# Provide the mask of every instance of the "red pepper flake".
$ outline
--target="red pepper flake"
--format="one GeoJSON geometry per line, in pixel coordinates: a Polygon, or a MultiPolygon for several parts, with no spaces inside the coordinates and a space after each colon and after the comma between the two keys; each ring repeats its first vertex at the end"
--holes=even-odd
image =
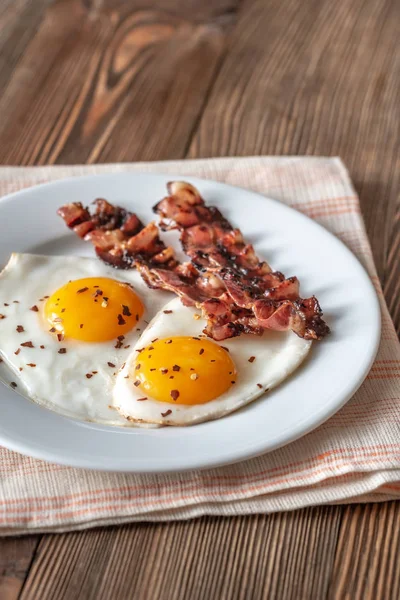
{"type": "Polygon", "coordinates": [[[174,376],[172,375],[168,378],[170,379],[174,379],[174,376]]]}
{"type": "Polygon", "coordinates": [[[56,330],[53,326],[49,331],[49,332],[54,333],[56,332],[56,330]]]}
{"type": "Polygon", "coordinates": [[[19,344],[23,347],[34,348],[34,346],[32,342],[30,341],[29,341],[19,344]]]}
{"type": "Polygon", "coordinates": [[[135,380],[134,385],[136,387],[138,387],[140,384],[141,383],[140,380],[135,380]]]}
{"type": "Polygon", "coordinates": [[[84,325],[85,324],[80,324],[80,329],[82,329],[84,325]]]}
{"type": "Polygon", "coordinates": [[[124,376],[125,379],[129,379],[129,373],[128,375],[124,376]]]}
{"type": "Polygon", "coordinates": [[[261,390],[263,386],[261,385],[263,384],[257,383],[257,385],[261,390]]]}
{"type": "Polygon", "coordinates": [[[87,373],[86,376],[87,380],[88,379],[92,378],[93,375],[91,373],[87,373]]]}
{"type": "Polygon", "coordinates": [[[169,340],[164,343],[168,344],[171,344],[172,342],[172,340],[169,340]]]}
{"type": "Polygon", "coordinates": [[[129,343],[128,345],[125,345],[124,348],[125,349],[131,348],[130,347],[129,343]]]}
{"type": "Polygon", "coordinates": [[[175,371],[179,372],[180,370],[180,366],[176,365],[175,364],[172,368],[173,371],[175,371]]]}
{"type": "Polygon", "coordinates": [[[14,300],[13,303],[17,303],[18,305],[19,301],[18,300],[14,300]]]}
{"type": "Polygon", "coordinates": [[[148,358],[151,359],[152,355],[150,354],[149,353],[148,358]]]}
{"type": "Polygon", "coordinates": [[[11,382],[10,385],[13,389],[17,388],[17,384],[15,382],[11,382]]]}
{"type": "Polygon", "coordinates": [[[64,313],[66,309],[64,307],[62,310],[61,308],[61,313],[64,313]]]}
{"type": "Polygon", "coordinates": [[[8,303],[4,303],[4,306],[8,307],[10,305],[8,303]]]}
{"type": "Polygon", "coordinates": [[[163,313],[166,314],[170,314],[174,311],[170,310],[164,310],[163,313]]]}
{"type": "Polygon", "coordinates": [[[99,288],[99,286],[97,285],[93,285],[93,288],[99,288]]]}
{"type": "Polygon", "coordinates": [[[99,289],[96,289],[95,293],[92,295],[96,298],[97,296],[101,296],[103,295],[103,291],[99,289]]]}
{"type": "Polygon", "coordinates": [[[212,363],[217,361],[215,359],[211,359],[210,362],[212,362],[212,363]]]}
{"type": "Polygon", "coordinates": [[[42,298],[47,299],[50,297],[47,295],[46,295],[42,298]]]}
{"type": "Polygon", "coordinates": [[[13,353],[16,355],[18,355],[20,353],[21,349],[19,348],[13,353]]]}
{"type": "Polygon", "coordinates": [[[6,317],[5,315],[1,314],[0,315],[0,320],[7,318],[6,317]]]}
{"type": "Polygon", "coordinates": [[[109,299],[108,297],[103,296],[103,300],[107,303],[108,303],[109,299]]]}
{"type": "Polygon", "coordinates": [[[80,289],[75,293],[80,294],[85,292],[89,289],[88,287],[84,287],[80,289]]]}
{"type": "Polygon", "coordinates": [[[168,369],[166,368],[161,368],[160,370],[162,374],[166,374],[168,373],[168,369]]]}
{"type": "Polygon", "coordinates": [[[199,355],[202,355],[204,353],[204,349],[202,347],[199,352],[199,355]]]}
{"type": "Polygon", "coordinates": [[[59,342],[63,341],[64,339],[64,334],[62,333],[57,333],[57,338],[59,342]]]}
{"type": "Polygon", "coordinates": [[[128,317],[132,316],[132,315],[128,306],[126,305],[122,305],[122,313],[124,316],[128,316],[128,317]]]}
{"type": "Polygon", "coordinates": [[[248,360],[248,362],[252,363],[254,362],[256,358],[255,356],[251,356],[248,360]]]}
{"type": "Polygon", "coordinates": [[[37,306],[35,305],[34,305],[29,309],[34,312],[38,312],[39,310],[37,306]]]}
{"type": "Polygon", "coordinates": [[[147,399],[147,397],[143,397],[141,398],[137,398],[137,401],[146,401],[147,399]]]}
{"type": "Polygon", "coordinates": [[[153,372],[151,371],[156,371],[156,368],[151,368],[150,371],[153,372]]]}
{"type": "Polygon", "coordinates": [[[120,341],[117,341],[115,345],[116,350],[117,349],[120,349],[123,345],[124,344],[120,341]]]}
{"type": "Polygon", "coordinates": [[[27,366],[34,368],[36,367],[36,364],[34,363],[28,363],[27,366]]]}
{"type": "Polygon", "coordinates": [[[119,335],[117,338],[118,340],[122,342],[123,340],[124,342],[125,336],[123,335],[119,335]]]}
{"type": "Polygon", "coordinates": [[[118,314],[118,325],[125,325],[126,323],[125,319],[123,318],[121,314],[118,314]]]}
{"type": "Polygon", "coordinates": [[[45,349],[45,346],[44,345],[40,345],[40,349],[45,349]]]}
{"type": "Polygon", "coordinates": [[[23,326],[22,325],[18,325],[16,328],[16,330],[19,334],[20,333],[25,331],[23,326]]]}
{"type": "Polygon", "coordinates": [[[165,411],[167,412],[161,413],[162,418],[163,417],[166,417],[170,415],[172,412],[172,410],[168,409],[170,410],[165,411]]]}
{"type": "Polygon", "coordinates": [[[141,368],[141,364],[139,363],[138,363],[135,368],[135,370],[139,370],[141,368]]]}
{"type": "Polygon", "coordinates": [[[192,337],[192,339],[199,341],[200,341],[202,340],[198,337],[192,337]]]}
{"type": "Polygon", "coordinates": [[[170,395],[175,402],[179,397],[180,394],[178,390],[171,390],[170,395]]]}
{"type": "Polygon", "coordinates": [[[142,348],[134,350],[139,353],[141,353],[144,349],[145,348],[142,348]]]}
{"type": "Polygon", "coordinates": [[[115,364],[114,364],[111,362],[107,362],[107,365],[112,368],[115,368],[115,364]]]}
{"type": "Polygon", "coordinates": [[[149,346],[148,349],[148,351],[153,350],[154,350],[154,347],[153,346],[149,346]]]}
{"type": "Polygon", "coordinates": [[[226,347],[221,345],[220,347],[229,353],[229,348],[226,347]]]}
{"type": "Polygon", "coordinates": [[[92,371],[93,376],[94,375],[98,373],[98,371],[92,371]]]}
{"type": "Polygon", "coordinates": [[[232,379],[231,384],[235,384],[237,382],[233,380],[232,379]]]}
{"type": "Polygon", "coordinates": [[[65,348],[60,348],[58,351],[59,354],[65,354],[67,351],[67,349],[65,348]]]}
{"type": "Polygon", "coordinates": [[[159,338],[156,338],[154,339],[150,342],[154,343],[159,340],[157,339],[159,338]]]}
{"type": "Polygon", "coordinates": [[[23,367],[19,367],[19,371],[22,371],[23,369],[23,367]]]}

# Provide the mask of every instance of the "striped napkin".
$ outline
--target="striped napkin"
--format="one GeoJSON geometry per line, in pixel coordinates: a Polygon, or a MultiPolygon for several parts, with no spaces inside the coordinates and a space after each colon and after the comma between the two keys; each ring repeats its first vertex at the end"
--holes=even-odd
{"type": "Polygon", "coordinates": [[[382,339],[377,358],[366,381],[348,404],[335,416],[312,433],[282,449],[236,465],[205,471],[195,471],[181,474],[147,475],[100,473],[59,466],[36,460],[0,448],[0,531],[2,535],[38,531],[62,531],[135,521],[164,521],[205,515],[232,515],[289,510],[316,504],[381,501],[400,497],[400,357],[399,344],[383,297],[360,212],[358,199],[345,168],[338,158],[251,157],[153,163],[76,166],[0,168],[0,196],[42,182],[92,173],[133,171],[175,173],[213,179],[248,188],[277,199],[307,214],[343,240],[358,257],[369,273],[380,298],[382,313],[382,339]]]}

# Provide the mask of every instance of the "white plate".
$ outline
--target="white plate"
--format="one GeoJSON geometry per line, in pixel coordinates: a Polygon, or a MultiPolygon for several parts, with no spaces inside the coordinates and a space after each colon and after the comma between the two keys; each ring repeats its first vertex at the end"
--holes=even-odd
{"type": "MultiPolygon", "coordinates": [[[[1,402],[0,443],[8,448],[34,457],[72,466],[115,471],[160,472],[213,467],[246,459],[278,448],[309,432],[331,416],[352,396],[367,374],[376,353],[380,335],[380,313],[377,298],[369,277],[351,252],[337,239],[313,221],[284,205],[251,192],[222,184],[188,177],[188,181],[197,186],[208,203],[217,205],[232,223],[240,227],[248,241],[254,242],[258,254],[287,275],[299,276],[303,298],[314,293],[319,299],[332,332],[323,342],[314,344],[310,359],[295,375],[278,388],[238,412],[219,420],[186,428],[163,428],[158,430],[124,429],[96,425],[72,420],[40,407],[5,386],[0,389],[1,402]]],[[[62,204],[73,201],[91,202],[95,197],[102,197],[135,211],[145,222],[154,218],[151,208],[165,193],[165,183],[181,176],[144,174],[107,174],[65,180],[28,189],[0,200],[0,265],[5,265],[12,251],[51,254],[92,255],[91,247],[75,237],[56,214],[56,209],[62,204]]]]}

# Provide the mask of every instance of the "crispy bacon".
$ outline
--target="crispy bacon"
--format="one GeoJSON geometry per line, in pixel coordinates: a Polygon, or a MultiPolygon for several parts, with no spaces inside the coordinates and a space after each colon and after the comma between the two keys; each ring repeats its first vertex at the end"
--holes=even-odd
{"type": "Polygon", "coordinates": [[[173,249],[165,246],[160,238],[157,226],[153,223],[144,226],[136,215],[101,199],[95,200],[93,212],[79,203],[73,203],[61,207],[58,212],[68,226],[80,236],[94,245],[97,255],[105,262],[117,268],[137,268],[148,287],[167,290],[177,294],[185,305],[198,307],[207,321],[205,333],[217,341],[247,333],[261,335],[264,329],[283,330],[291,329],[305,339],[321,339],[330,330],[321,318],[322,312],[315,297],[304,300],[299,297],[299,283],[296,277],[285,279],[281,272],[273,272],[267,263],[258,259],[252,245],[245,243],[239,229],[233,228],[216,207],[207,207],[196,188],[183,182],[173,182],[168,185],[169,196],[157,204],[154,209],[163,219],[160,226],[164,229],[180,228],[182,246],[193,262],[179,263],[175,258],[173,249]]]}
{"type": "Polygon", "coordinates": [[[80,203],[72,203],[62,206],[57,212],[64,220],[68,227],[74,230],[77,235],[92,243],[98,256],[105,262],[117,268],[126,269],[137,267],[149,268],[161,266],[168,269],[174,268],[177,264],[172,248],[167,248],[160,238],[157,226],[153,223],[144,226],[137,215],[117,206],[112,205],[104,199],[96,199],[93,204],[95,209],[91,211],[80,203]]]}
{"type": "MultiPolygon", "coordinates": [[[[197,189],[185,182],[170,182],[167,186],[169,195],[158,203],[153,210],[163,218],[162,225],[163,229],[178,228],[181,232],[180,238],[184,250],[191,258],[195,266],[202,272],[217,274],[226,288],[226,296],[237,306],[252,314],[251,326],[263,329],[284,330],[290,329],[305,339],[320,339],[329,333],[329,328],[322,318],[322,311],[316,298],[302,299],[299,295],[299,283],[296,277],[286,278],[279,272],[273,272],[267,262],[258,260],[252,244],[246,244],[239,229],[233,227],[217,208],[206,206],[197,189]]],[[[236,318],[235,323],[241,320],[236,318]]]]}

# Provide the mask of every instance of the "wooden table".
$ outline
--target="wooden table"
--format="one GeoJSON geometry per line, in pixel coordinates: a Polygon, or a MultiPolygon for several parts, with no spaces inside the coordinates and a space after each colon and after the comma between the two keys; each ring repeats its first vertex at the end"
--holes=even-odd
{"type": "MultiPolygon", "coordinates": [[[[10,165],[127,161],[256,154],[341,155],[348,167],[358,192],[378,271],[393,319],[400,326],[399,280],[400,78],[400,2],[396,0],[134,0],[0,0],[0,163],[10,165]]],[[[398,599],[400,595],[400,505],[393,502],[387,504],[320,507],[291,513],[234,518],[209,518],[166,524],[143,524],[60,535],[37,535],[0,541],[0,598],[62,599],[259,599],[398,599]]]]}

